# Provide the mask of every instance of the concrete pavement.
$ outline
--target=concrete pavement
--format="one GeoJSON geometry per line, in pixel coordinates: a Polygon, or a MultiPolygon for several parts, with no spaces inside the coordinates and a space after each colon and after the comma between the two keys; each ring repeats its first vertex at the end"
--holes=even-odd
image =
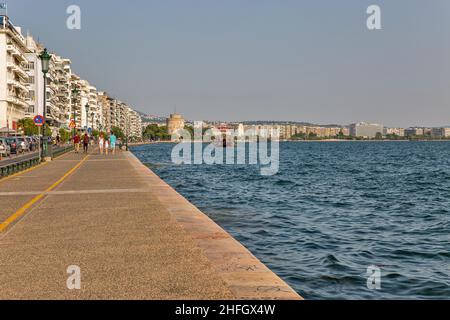
{"type": "Polygon", "coordinates": [[[113,156],[94,154],[86,155],[70,153],[48,164],[6,180],[0,180],[0,299],[237,299],[300,299],[298,295],[233,238],[144,166],[130,152],[121,152],[113,156]],[[67,286],[67,267],[75,265],[81,269],[81,290],[69,290],[67,286]]]}

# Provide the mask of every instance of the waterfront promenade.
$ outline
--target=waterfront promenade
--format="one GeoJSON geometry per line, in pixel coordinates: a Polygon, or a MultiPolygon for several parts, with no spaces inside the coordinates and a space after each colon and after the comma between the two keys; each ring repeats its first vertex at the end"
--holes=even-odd
{"type": "Polygon", "coordinates": [[[115,155],[103,156],[95,152],[88,155],[69,153],[55,160],[19,174],[0,180],[0,299],[301,299],[292,289],[258,260],[246,249],[141,163],[129,152],[120,152],[115,155]],[[81,290],[68,290],[67,283],[69,266],[78,266],[81,271],[81,290]]]}

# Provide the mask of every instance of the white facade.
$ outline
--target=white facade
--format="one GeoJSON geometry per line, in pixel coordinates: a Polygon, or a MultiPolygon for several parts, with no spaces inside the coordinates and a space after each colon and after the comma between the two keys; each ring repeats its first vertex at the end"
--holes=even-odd
{"type": "Polygon", "coordinates": [[[18,121],[25,117],[29,107],[27,100],[29,95],[28,84],[29,75],[26,69],[27,61],[26,55],[30,52],[26,45],[26,40],[21,33],[21,29],[12,25],[8,18],[4,16],[0,16],[0,129],[17,130],[18,121]]]}
{"type": "Polygon", "coordinates": [[[26,117],[32,118],[37,115],[43,115],[43,111],[44,97],[43,93],[44,87],[44,80],[43,76],[41,60],[39,58],[39,53],[41,49],[36,42],[31,36],[27,36],[26,40],[27,46],[30,52],[26,54],[27,62],[26,68],[29,78],[28,84],[29,94],[27,98],[27,102],[29,106],[26,112],[26,117]]]}

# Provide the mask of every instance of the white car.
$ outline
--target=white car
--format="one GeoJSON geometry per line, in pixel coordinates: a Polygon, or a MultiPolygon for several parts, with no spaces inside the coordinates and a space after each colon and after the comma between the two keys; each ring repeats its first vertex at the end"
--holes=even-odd
{"type": "Polygon", "coordinates": [[[10,156],[11,152],[10,146],[6,143],[6,139],[2,138],[0,138],[0,154],[2,157],[6,157],[10,156]]]}

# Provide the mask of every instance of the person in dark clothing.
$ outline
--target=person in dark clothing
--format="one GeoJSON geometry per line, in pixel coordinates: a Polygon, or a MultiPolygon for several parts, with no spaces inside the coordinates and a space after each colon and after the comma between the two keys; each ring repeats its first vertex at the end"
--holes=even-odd
{"type": "Polygon", "coordinates": [[[84,153],[88,153],[88,149],[90,141],[90,138],[88,134],[87,133],[84,135],[83,142],[84,153]]]}
{"type": "Polygon", "coordinates": [[[79,153],[80,147],[80,140],[81,140],[79,135],[77,134],[79,133],[76,133],[73,139],[75,149],[75,153],[79,153]]]}

